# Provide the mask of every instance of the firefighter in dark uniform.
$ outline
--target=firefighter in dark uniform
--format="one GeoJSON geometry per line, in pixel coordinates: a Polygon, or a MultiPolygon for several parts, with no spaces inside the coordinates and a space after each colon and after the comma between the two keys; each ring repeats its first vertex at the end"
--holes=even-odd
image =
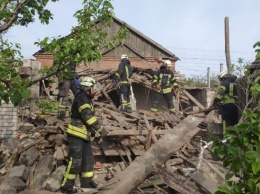
{"type": "Polygon", "coordinates": [[[172,91],[176,91],[174,92],[177,93],[179,89],[178,85],[174,76],[174,73],[171,71],[172,65],[170,60],[166,60],[160,68],[155,74],[153,77],[152,82],[152,88],[154,89],[153,102],[151,110],[153,112],[157,112],[160,101],[163,96],[168,106],[168,108],[171,113],[175,113],[175,108],[174,108],[172,91]]]}
{"type": "Polygon", "coordinates": [[[76,84],[75,80],[77,76],[76,69],[76,64],[74,61],[70,61],[69,64],[69,70],[67,70],[67,73],[64,78],[59,84],[59,86],[58,101],[59,101],[64,105],[68,105],[69,101],[68,100],[69,89],[70,91],[70,88],[75,97],[76,95],[79,91],[79,89],[76,84]]]}
{"type": "Polygon", "coordinates": [[[118,78],[120,82],[119,90],[120,92],[121,107],[119,108],[123,111],[128,112],[132,112],[130,101],[130,96],[131,92],[130,87],[131,82],[130,84],[129,78],[132,76],[132,68],[129,60],[127,55],[125,54],[124,53],[121,57],[121,61],[118,67],[118,69],[116,73],[116,75],[118,78]]]}
{"type": "Polygon", "coordinates": [[[237,98],[237,94],[236,77],[226,72],[221,72],[218,77],[221,83],[220,84],[219,88],[218,88],[216,96],[213,102],[213,106],[216,106],[220,108],[220,112],[222,116],[222,121],[223,129],[224,131],[227,127],[236,125],[238,122],[238,113],[237,98]]]}
{"type": "Polygon", "coordinates": [[[62,182],[60,192],[68,194],[77,192],[73,188],[78,173],[80,176],[81,188],[93,188],[97,186],[92,179],[94,174],[93,170],[94,168],[94,159],[90,139],[91,135],[98,131],[101,137],[105,137],[108,133],[101,124],[99,119],[95,115],[92,99],[94,96],[94,86],[96,82],[93,78],[89,77],[83,77],[80,83],[80,92],[76,95],[71,108],[71,121],[66,130],[69,143],[69,159],[68,164],[66,168],[62,182]]]}

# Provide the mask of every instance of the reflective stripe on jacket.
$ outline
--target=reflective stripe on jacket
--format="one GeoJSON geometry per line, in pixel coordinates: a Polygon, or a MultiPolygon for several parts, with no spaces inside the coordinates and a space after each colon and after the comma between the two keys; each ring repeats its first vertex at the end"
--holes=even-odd
{"type": "Polygon", "coordinates": [[[73,136],[75,136],[81,138],[85,140],[89,140],[90,135],[91,137],[91,132],[94,130],[100,130],[100,128],[102,128],[101,124],[98,118],[95,116],[95,112],[93,104],[91,98],[87,96],[87,94],[82,91],[80,91],[75,97],[75,98],[72,105],[71,112],[71,122],[68,127],[67,129],[67,133],[73,136]]]}
{"type": "Polygon", "coordinates": [[[127,59],[122,59],[118,67],[118,69],[116,73],[116,75],[119,79],[120,77],[121,84],[129,84],[129,83],[128,79],[132,76],[132,68],[129,60],[127,59]]]}
{"type": "Polygon", "coordinates": [[[226,79],[228,80],[223,81],[217,91],[216,99],[219,101],[222,101],[223,104],[234,103],[238,102],[237,101],[237,98],[236,83],[230,82],[230,80],[226,79]]]}
{"type": "Polygon", "coordinates": [[[172,88],[178,85],[174,76],[173,72],[169,70],[168,71],[164,69],[161,69],[157,71],[153,77],[152,84],[160,84],[161,88],[160,90],[155,90],[158,92],[166,94],[166,93],[170,93],[172,90],[172,88]]]}

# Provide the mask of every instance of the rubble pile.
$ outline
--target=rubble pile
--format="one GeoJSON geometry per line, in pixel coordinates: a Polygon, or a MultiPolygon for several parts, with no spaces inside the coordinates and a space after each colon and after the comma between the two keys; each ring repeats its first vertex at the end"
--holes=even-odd
{"type": "MultiPolygon", "coordinates": [[[[102,139],[96,136],[92,137],[92,147],[96,161],[95,166],[94,180],[97,184],[99,190],[93,190],[88,193],[106,193],[107,188],[111,188],[119,182],[117,176],[122,176],[126,172],[131,176],[126,170],[135,164],[135,159],[145,157],[149,161],[155,162],[147,175],[142,179],[140,171],[140,184],[132,186],[131,193],[170,193],[174,191],[181,193],[214,193],[218,185],[223,183],[225,170],[213,155],[209,149],[205,149],[203,155],[200,154],[202,150],[207,126],[205,122],[211,120],[202,113],[197,114],[199,126],[191,128],[195,116],[187,116],[180,111],[174,114],[164,111],[156,113],[140,109],[131,113],[120,112],[109,95],[110,91],[115,91],[118,84],[113,79],[113,72],[109,70],[96,71],[89,69],[85,69],[77,73],[81,75],[92,75],[99,83],[99,89],[94,102],[96,113],[109,133],[108,137],[102,139]],[[178,145],[172,148],[161,149],[164,139],[178,145]],[[161,151],[161,159],[156,159],[153,154],[160,155],[161,151]],[[145,155],[150,152],[150,157],[145,155]]],[[[32,106],[28,105],[21,108],[20,116],[22,121],[19,128],[17,136],[1,140],[0,151],[0,194],[15,194],[25,190],[45,190],[58,193],[68,157],[68,144],[65,131],[69,121],[69,107],[61,106],[52,112],[43,113],[32,106]],[[62,117],[60,112],[65,112],[62,117]]],[[[151,75],[146,72],[137,72],[133,78],[134,82],[149,87],[151,75]]],[[[46,97],[56,95],[57,85],[49,85],[45,87],[46,97]]],[[[193,102],[185,96],[187,102],[193,102]]],[[[75,184],[79,187],[79,181],[75,184]]],[[[165,146],[169,145],[165,141],[165,146]]]]}

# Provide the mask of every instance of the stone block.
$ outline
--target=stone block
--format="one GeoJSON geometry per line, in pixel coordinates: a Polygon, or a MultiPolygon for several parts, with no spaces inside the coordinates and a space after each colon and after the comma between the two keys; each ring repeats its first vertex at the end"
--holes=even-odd
{"type": "Polygon", "coordinates": [[[65,159],[64,156],[63,150],[61,146],[56,146],[55,149],[56,150],[54,154],[54,156],[56,159],[57,160],[64,160],[65,159]]]}
{"type": "Polygon", "coordinates": [[[34,146],[32,147],[25,152],[25,156],[26,164],[31,165],[35,162],[39,155],[39,152],[37,148],[34,146]]]}
{"type": "Polygon", "coordinates": [[[33,99],[38,99],[40,97],[40,93],[39,86],[34,85],[30,87],[30,92],[31,96],[29,96],[33,99]]]}
{"type": "Polygon", "coordinates": [[[32,60],[30,59],[26,59],[24,60],[23,61],[23,66],[30,67],[32,66],[32,60]]]}
{"type": "Polygon", "coordinates": [[[22,76],[31,76],[32,72],[31,67],[23,66],[21,67],[19,67],[19,74],[22,76]]]}
{"type": "Polygon", "coordinates": [[[56,161],[54,159],[53,155],[47,155],[43,157],[42,157],[39,161],[36,167],[35,171],[35,175],[33,180],[34,184],[33,186],[35,190],[43,189],[43,182],[47,180],[47,179],[50,175],[53,170],[56,163],[56,161]]]}
{"type": "Polygon", "coordinates": [[[20,178],[16,177],[6,177],[5,179],[0,186],[0,193],[3,194],[16,194],[21,191],[24,190],[24,189],[26,185],[20,178]]]}
{"type": "Polygon", "coordinates": [[[41,63],[38,61],[31,61],[31,64],[32,70],[37,70],[37,72],[40,68],[41,70],[41,63]]]}
{"type": "Polygon", "coordinates": [[[57,168],[56,169],[43,183],[43,185],[42,185],[44,189],[52,191],[58,191],[56,190],[60,189],[61,182],[66,168],[63,164],[63,166],[60,166],[57,168]]]}
{"type": "Polygon", "coordinates": [[[34,125],[30,123],[23,123],[18,126],[18,130],[25,132],[32,131],[30,130],[34,129],[34,125]]]}
{"type": "Polygon", "coordinates": [[[24,165],[20,165],[22,166],[16,166],[11,169],[8,176],[11,177],[17,177],[24,181],[25,183],[29,175],[29,169],[24,165]]]}

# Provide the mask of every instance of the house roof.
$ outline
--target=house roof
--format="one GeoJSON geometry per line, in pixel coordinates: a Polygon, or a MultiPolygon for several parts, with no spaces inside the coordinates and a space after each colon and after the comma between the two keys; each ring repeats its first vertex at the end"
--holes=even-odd
{"type": "Polygon", "coordinates": [[[152,44],[157,48],[160,50],[161,50],[177,60],[179,60],[179,58],[174,54],[170,51],[165,48],[161,45],[150,38],[139,31],[125,22],[116,17],[117,16],[112,16],[114,20],[115,20],[119,23],[121,23],[121,25],[125,26],[131,31],[138,35],[152,44]]]}
{"type": "MultiPolygon", "coordinates": [[[[180,60],[177,56],[170,51],[165,48],[164,47],[153,40],[136,29],[130,25],[116,17],[117,16],[112,16],[112,17],[115,21],[119,23],[123,26],[127,27],[132,33],[134,33],[151,44],[156,48],[159,50],[160,50],[168,55],[172,58],[176,60],[180,60]]],[[[50,53],[45,52],[44,48],[41,49],[32,55],[34,56],[38,54],[45,55],[49,55],[50,53]]],[[[103,54],[108,52],[114,49],[114,48],[107,50],[103,52],[103,54]]],[[[66,37],[71,36],[69,35],[66,36],[61,39],[64,39],[66,37]]],[[[125,44],[125,46],[130,47],[130,45],[125,44]]],[[[118,47],[119,45],[115,46],[118,47]]],[[[133,50],[133,48],[130,49],[133,50]]],[[[137,54],[140,55],[140,54],[141,53],[137,54]]]]}

